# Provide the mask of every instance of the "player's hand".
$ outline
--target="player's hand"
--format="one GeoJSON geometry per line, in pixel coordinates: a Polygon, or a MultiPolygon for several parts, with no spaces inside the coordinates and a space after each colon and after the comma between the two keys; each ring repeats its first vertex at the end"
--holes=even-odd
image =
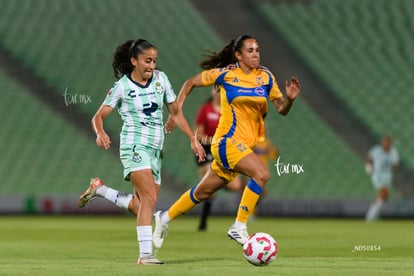
{"type": "Polygon", "coordinates": [[[191,147],[194,153],[198,158],[198,162],[202,162],[205,161],[206,154],[204,149],[196,137],[196,136],[192,139],[191,143],[191,147]]]}
{"type": "Polygon", "coordinates": [[[104,132],[102,132],[97,134],[96,143],[99,148],[107,150],[111,147],[110,146],[111,142],[109,136],[104,132]]]}
{"type": "Polygon", "coordinates": [[[165,133],[170,133],[174,130],[175,124],[175,123],[171,115],[169,115],[164,127],[165,129],[165,133]]]}
{"type": "Polygon", "coordinates": [[[371,164],[367,162],[365,165],[365,172],[370,175],[373,173],[373,168],[372,164],[371,164]]]}
{"type": "Polygon", "coordinates": [[[285,89],[287,97],[292,100],[296,99],[300,93],[301,88],[300,85],[299,81],[296,77],[292,77],[290,81],[290,84],[287,80],[285,84],[285,89]]]}

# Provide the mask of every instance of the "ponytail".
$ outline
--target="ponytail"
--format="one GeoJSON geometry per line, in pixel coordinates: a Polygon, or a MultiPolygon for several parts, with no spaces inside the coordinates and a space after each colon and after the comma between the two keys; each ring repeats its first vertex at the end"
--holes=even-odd
{"type": "Polygon", "coordinates": [[[234,54],[237,50],[239,53],[241,49],[245,40],[253,37],[246,35],[242,35],[237,38],[233,39],[224,46],[221,51],[217,53],[212,51],[206,54],[206,59],[200,62],[199,65],[202,69],[206,70],[214,68],[218,68],[225,67],[229,65],[237,62],[234,54]]]}

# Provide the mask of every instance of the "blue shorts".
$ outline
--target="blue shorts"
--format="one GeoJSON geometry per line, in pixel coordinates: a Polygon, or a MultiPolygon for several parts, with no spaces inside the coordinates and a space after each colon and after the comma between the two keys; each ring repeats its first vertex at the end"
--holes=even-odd
{"type": "Polygon", "coordinates": [[[161,178],[162,156],[162,150],[152,148],[147,146],[131,144],[124,144],[120,146],[120,158],[124,168],[124,179],[128,181],[130,180],[130,172],[137,171],[147,169],[151,169],[155,184],[161,185],[161,178]]]}

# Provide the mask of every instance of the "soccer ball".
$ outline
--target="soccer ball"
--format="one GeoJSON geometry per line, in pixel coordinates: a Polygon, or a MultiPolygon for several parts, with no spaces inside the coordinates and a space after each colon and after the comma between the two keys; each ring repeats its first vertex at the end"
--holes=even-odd
{"type": "Polygon", "coordinates": [[[275,240],[272,236],[266,233],[259,232],[251,235],[250,236],[243,246],[243,254],[246,260],[250,263],[257,266],[261,266],[270,264],[277,256],[278,248],[277,242],[275,240]]]}

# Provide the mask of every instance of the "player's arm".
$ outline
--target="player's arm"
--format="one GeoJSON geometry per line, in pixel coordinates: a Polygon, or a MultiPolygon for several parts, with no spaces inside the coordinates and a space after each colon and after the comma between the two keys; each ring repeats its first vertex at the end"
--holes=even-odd
{"type": "Polygon", "coordinates": [[[391,165],[391,169],[395,172],[399,167],[399,156],[397,151],[395,150],[393,150],[393,156],[391,165]]]}
{"type": "Polygon", "coordinates": [[[298,96],[300,93],[300,84],[297,78],[296,77],[292,77],[290,83],[287,80],[285,84],[286,97],[280,97],[276,99],[272,100],[272,102],[279,114],[283,115],[287,115],[289,112],[294,101],[298,96]]]}
{"type": "Polygon", "coordinates": [[[173,102],[168,104],[167,107],[169,114],[169,118],[171,118],[184,134],[190,139],[191,143],[191,147],[196,156],[198,156],[199,162],[201,162],[205,160],[205,152],[203,148],[199,142],[196,136],[192,130],[183,114],[182,109],[178,107],[178,105],[176,101],[173,102]]]}
{"type": "Polygon", "coordinates": [[[103,125],[103,123],[107,116],[112,112],[113,108],[109,106],[103,104],[98,110],[95,114],[92,119],[92,127],[97,137],[96,138],[96,142],[97,146],[103,149],[108,150],[110,147],[111,142],[109,137],[104,130],[103,125]]]}
{"type": "Polygon", "coordinates": [[[201,141],[207,137],[205,133],[205,129],[204,125],[200,124],[196,124],[195,127],[195,135],[196,135],[198,140],[201,141]]]}
{"type": "Polygon", "coordinates": [[[177,98],[177,103],[180,109],[182,109],[182,107],[187,97],[192,91],[194,87],[199,87],[204,86],[203,82],[202,81],[201,73],[200,73],[185,81],[181,88],[177,98]]]}
{"type": "Polygon", "coordinates": [[[195,135],[196,135],[198,140],[201,141],[201,144],[205,144],[206,141],[205,126],[208,120],[207,115],[204,109],[204,105],[200,107],[197,113],[195,121],[195,131],[194,129],[195,135]]]}
{"type": "Polygon", "coordinates": [[[370,155],[371,154],[368,154],[365,159],[365,170],[367,174],[372,174],[373,172],[373,161],[370,155]]]}

